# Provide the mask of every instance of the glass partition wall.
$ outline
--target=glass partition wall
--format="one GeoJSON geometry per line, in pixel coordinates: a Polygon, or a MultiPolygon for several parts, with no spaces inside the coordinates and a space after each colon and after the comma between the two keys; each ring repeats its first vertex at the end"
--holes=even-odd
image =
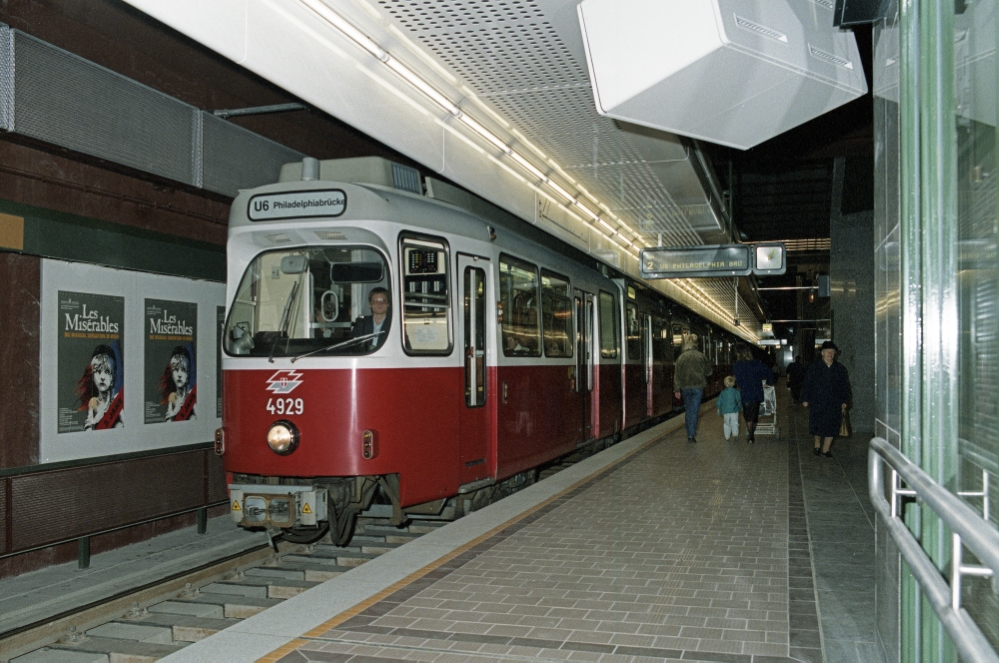
{"type": "MultiPolygon", "coordinates": [[[[895,15],[874,27],[874,85],[876,177],[875,229],[878,431],[943,486],[962,497],[989,522],[999,526],[999,216],[996,162],[999,79],[996,63],[999,0],[902,0],[895,15]]],[[[878,634],[888,661],[957,661],[955,650],[884,531],[878,527],[878,634]]],[[[905,521],[942,574],[950,572],[951,532],[932,511],[913,501],[905,507],[905,521]]],[[[989,579],[964,577],[961,601],[994,646],[999,649],[999,602],[989,579]]],[[[977,563],[966,550],[965,563],[977,563]]]]}

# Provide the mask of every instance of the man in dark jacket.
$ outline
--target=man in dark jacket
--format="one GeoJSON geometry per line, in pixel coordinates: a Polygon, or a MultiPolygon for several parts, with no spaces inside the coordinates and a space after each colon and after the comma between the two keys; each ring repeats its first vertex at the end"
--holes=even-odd
{"type": "Polygon", "coordinates": [[[374,334],[367,346],[374,351],[383,344],[390,326],[390,304],[388,290],[382,287],[375,287],[369,294],[369,305],[372,312],[372,316],[361,316],[355,321],[351,331],[351,338],[357,338],[374,334]]]}
{"type": "Polygon", "coordinates": [[[704,389],[707,385],[707,378],[712,374],[712,367],[705,355],[698,350],[699,340],[696,334],[692,333],[685,337],[683,344],[683,350],[674,367],[674,390],[678,398],[682,397],[685,409],[685,423],[689,443],[696,443],[696,431],[698,423],[698,417],[704,389]]]}
{"type": "Polygon", "coordinates": [[[747,442],[751,444],[755,443],[755,432],[758,421],[759,407],[764,400],[763,383],[774,385],[774,373],[763,362],[753,357],[751,350],[743,345],[737,351],[739,359],[733,366],[733,373],[741,393],[743,405],[743,413],[747,427],[747,442]]]}

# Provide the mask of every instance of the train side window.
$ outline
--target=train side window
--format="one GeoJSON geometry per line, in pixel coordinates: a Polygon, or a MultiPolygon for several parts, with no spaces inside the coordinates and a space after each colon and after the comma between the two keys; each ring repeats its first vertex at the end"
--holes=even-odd
{"type": "Polygon", "coordinates": [[[668,329],[664,324],[663,318],[653,314],[651,321],[652,349],[654,362],[659,363],[669,363],[671,356],[669,351],[670,347],[668,336],[668,329]]]}
{"type": "Polygon", "coordinates": [[[619,338],[617,316],[617,308],[613,294],[600,290],[599,297],[600,350],[601,358],[617,358],[619,351],[619,338]]]}
{"type": "Polygon", "coordinates": [[[485,403],[485,388],[486,358],[485,347],[486,305],[485,272],[482,268],[466,267],[464,271],[464,345],[465,367],[465,398],[467,407],[482,407],[485,403]]]}
{"type": "Polygon", "coordinates": [[[522,356],[537,357],[541,356],[541,342],[538,293],[538,270],[535,265],[501,253],[499,266],[500,274],[500,299],[503,311],[502,338],[504,356],[522,356]]]}
{"type": "Polygon", "coordinates": [[[627,338],[627,360],[630,362],[640,362],[642,358],[642,330],[637,306],[633,303],[628,302],[626,306],[627,338]]]}
{"type": "Polygon", "coordinates": [[[402,283],[403,345],[408,354],[448,355],[452,349],[452,342],[448,264],[448,246],[442,241],[420,237],[402,236],[400,240],[400,251],[402,283]]]}
{"type": "Polygon", "coordinates": [[[572,357],[573,351],[571,340],[572,326],[572,303],[569,296],[569,281],[565,278],[542,268],[541,276],[542,325],[545,355],[549,357],[572,357]]]}

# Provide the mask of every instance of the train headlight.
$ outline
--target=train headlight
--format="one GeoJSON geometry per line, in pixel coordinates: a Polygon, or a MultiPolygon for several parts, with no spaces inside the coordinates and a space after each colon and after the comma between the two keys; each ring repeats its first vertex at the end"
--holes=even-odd
{"type": "Polygon", "coordinates": [[[297,447],[300,435],[298,429],[292,422],[285,420],[279,420],[271,425],[268,431],[266,439],[267,443],[271,450],[280,455],[287,455],[293,452],[297,447]]]}

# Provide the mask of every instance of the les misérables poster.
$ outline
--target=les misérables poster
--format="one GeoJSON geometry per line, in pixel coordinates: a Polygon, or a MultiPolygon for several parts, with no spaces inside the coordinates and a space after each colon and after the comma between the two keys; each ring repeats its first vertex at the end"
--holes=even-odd
{"type": "Polygon", "coordinates": [[[123,426],[124,396],[123,338],[124,334],[124,297],[99,294],[58,291],[58,322],[59,328],[57,348],[58,398],[58,433],[104,430],[123,426]]]}
{"type": "Polygon", "coordinates": [[[195,340],[197,336],[197,304],[192,303],[153,299],[144,299],[144,308],[145,367],[144,374],[144,423],[148,424],[183,421],[196,419],[197,387],[197,370],[195,340]]]}

